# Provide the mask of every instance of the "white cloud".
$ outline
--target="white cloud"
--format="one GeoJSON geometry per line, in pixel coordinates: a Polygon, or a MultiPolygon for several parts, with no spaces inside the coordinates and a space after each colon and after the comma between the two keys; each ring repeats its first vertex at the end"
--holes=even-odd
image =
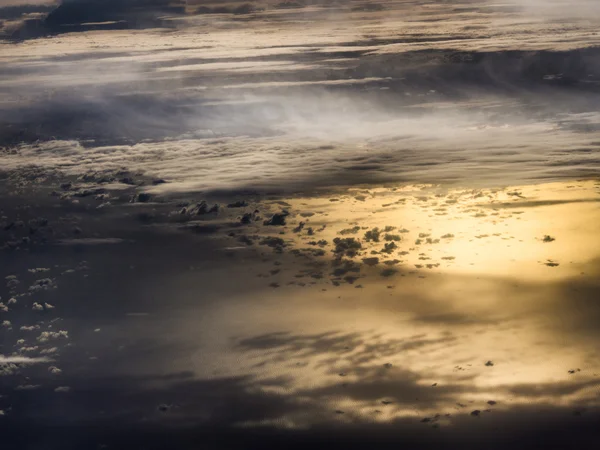
{"type": "Polygon", "coordinates": [[[4,363],[0,362],[0,376],[11,376],[16,374],[19,372],[19,368],[16,364],[10,363],[4,363]]]}
{"type": "Polygon", "coordinates": [[[29,384],[25,385],[20,385],[15,388],[15,390],[35,390],[41,387],[41,385],[34,385],[29,384]]]}
{"type": "Polygon", "coordinates": [[[42,332],[36,339],[40,342],[49,342],[47,341],[63,338],[68,338],[68,332],[64,330],[59,330],[58,332],[46,331],[42,332]]]}
{"type": "Polygon", "coordinates": [[[58,348],[56,347],[53,347],[49,348],[41,350],[40,354],[53,354],[58,352],[58,348]]]}
{"type": "Polygon", "coordinates": [[[62,370],[55,366],[50,366],[48,369],[49,372],[54,375],[58,375],[62,373],[62,370]]]}
{"type": "Polygon", "coordinates": [[[29,287],[29,291],[31,291],[36,292],[34,291],[48,290],[54,288],[56,288],[56,284],[53,279],[49,278],[45,278],[43,279],[39,279],[35,281],[33,285],[29,287]]]}
{"type": "Polygon", "coordinates": [[[31,347],[21,347],[19,350],[20,352],[25,353],[29,353],[37,351],[40,348],[37,346],[33,346],[31,347]]]}
{"type": "Polygon", "coordinates": [[[8,356],[0,355],[0,364],[29,364],[44,363],[52,361],[51,359],[44,357],[38,357],[16,356],[8,356]]]}

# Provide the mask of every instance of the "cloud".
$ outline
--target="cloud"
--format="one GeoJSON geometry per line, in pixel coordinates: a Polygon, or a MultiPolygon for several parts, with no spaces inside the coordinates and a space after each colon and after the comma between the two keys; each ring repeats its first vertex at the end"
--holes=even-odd
{"type": "Polygon", "coordinates": [[[38,357],[16,356],[10,356],[0,355],[0,364],[30,364],[43,363],[52,361],[51,359],[43,357],[38,357]]]}
{"type": "Polygon", "coordinates": [[[45,25],[54,28],[60,28],[61,26],[86,23],[101,22],[120,20],[130,20],[134,24],[144,19],[146,15],[169,12],[184,12],[185,3],[183,1],[163,0],[63,0],[60,6],[50,13],[45,20],[45,25]]]}
{"type": "Polygon", "coordinates": [[[45,331],[43,332],[37,337],[37,341],[42,343],[57,339],[64,338],[68,339],[68,331],[62,330],[60,330],[56,332],[50,331],[45,331]]]}
{"type": "Polygon", "coordinates": [[[589,19],[600,18],[600,6],[597,1],[593,0],[523,0],[514,3],[523,11],[539,16],[546,16],[559,18],[563,20],[574,17],[577,17],[589,19]]]}
{"type": "Polygon", "coordinates": [[[47,371],[53,375],[60,375],[62,372],[63,371],[59,368],[55,366],[50,366],[47,371]]]}
{"type": "MultiPolygon", "coordinates": [[[[155,30],[94,33],[94,45],[72,33],[57,42],[29,42],[36,49],[25,60],[17,46],[8,48],[1,72],[6,102],[0,102],[0,142],[12,150],[0,156],[0,164],[9,170],[33,164],[80,174],[94,167],[109,171],[127,167],[170,181],[152,189],[156,192],[221,189],[300,189],[313,186],[413,180],[442,182],[492,178],[509,183],[565,176],[588,176],[598,168],[593,137],[600,136],[596,118],[578,113],[595,113],[597,79],[589,75],[599,72],[597,42],[585,24],[558,35],[553,24],[508,25],[489,35],[471,29],[464,32],[452,25],[424,25],[423,36],[396,36],[387,21],[372,38],[363,36],[341,20],[339,32],[332,33],[318,21],[310,25],[313,35],[291,24],[284,31],[263,23],[266,32],[257,34],[253,24],[236,24],[227,20],[226,32],[211,20],[207,25],[212,41],[189,31],[198,26],[191,22],[170,34],[155,30]]],[[[415,6],[411,14],[420,18],[421,8],[415,6]]],[[[451,20],[454,13],[437,4],[451,20]]],[[[467,14],[470,25],[478,20],[467,14]]]]}
{"type": "Polygon", "coordinates": [[[67,393],[71,391],[71,388],[68,386],[59,386],[54,389],[54,392],[61,393],[67,393]]]}
{"type": "Polygon", "coordinates": [[[9,6],[4,7],[0,6],[0,18],[5,15],[12,19],[12,23],[5,27],[0,26],[0,37],[4,34],[10,38],[18,40],[43,37],[50,34],[99,30],[153,27],[166,25],[159,17],[163,14],[172,14],[177,15],[185,13],[185,2],[173,0],[59,0],[46,2],[25,0],[17,3],[10,0],[9,6]]]}
{"type": "Polygon", "coordinates": [[[0,0],[0,8],[20,6],[28,5],[32,6],[39,5],[53,5],[57,4],[60,0],[0,0]]]}

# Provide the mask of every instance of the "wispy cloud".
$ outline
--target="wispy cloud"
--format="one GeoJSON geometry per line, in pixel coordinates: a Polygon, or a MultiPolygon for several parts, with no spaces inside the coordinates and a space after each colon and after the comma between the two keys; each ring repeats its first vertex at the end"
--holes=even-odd
{"type": "Polygon", "coordinates": [[[10,356],[0,355],[0,364],[32,364],[52,362],[52,359],[45,357],[38,357],[16,356],[10,356]]]}

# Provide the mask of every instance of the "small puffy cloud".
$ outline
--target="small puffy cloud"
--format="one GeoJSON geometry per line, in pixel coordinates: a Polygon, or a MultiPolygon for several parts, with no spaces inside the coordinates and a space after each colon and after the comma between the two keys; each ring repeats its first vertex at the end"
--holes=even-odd
{"type": "Polygon", "coordinates": [[[56,332],[48,331],[46,331],[42,332],[37,338],[38,342],[49,342],[47,341],[63,338],[68,338],[68,332],[64,330],[60,330],[56,332]]]}
{"type": "Polygon", "coordinates": [[[50,347],[52,348],[44,349],[39,353],[42,354],[53,354],[59,351],[57,347],[50,347]]]}
{"type": "Polygon", "coordinates": [[[44,307],[47,309],[53,309],[56,308],[52,305],[48,303],[44,303],[44,307]]]}
{"type": "Polygon", "coordinates": [[[59,393],[66,393],[70,392],[71,388],[68,386],[60,386],[56,388],[55,387],[54,392],[59,393]]]}
{"type": "Polygon", "coordinates": [[[55,366],[50,366],[47,371],[54,375],[58,375],[62,373],[62,370],[59,368],[55,366]]]}
{"type": "Polygon", "coordinates": [[[7,301],[8,306],[9,305],[14,304],[18,303],[17,302],[16,298],[13,297],[11,298],[7,301]]]}
{"type": "Polygon", "coordinates": [[[33,269],[28,269],[28,272],[33,273],[46,272],[50,270],[49,268],[31,268],[33,269]]]}
{"type": "Polygon", "coordinates": [[[27,384],[29,385],[20,385],[15,388],[15,390],[33,390],[37,389],[41,387],[40,385],[33,385],[27,384]]]}
{"type": "Polygon", "coordinates": [[[37,311],[42,311],[44,309],[42,305],[36,302],[34,302],[32,306],[32,310],[37,311]]]}
{"type": "Polygon", "coordinates": [[[37,346],[32,346],[30,347],[21,347],[19,350],[20,352],[25,353],[29,353],[37,351],[40,348],[37,346]]]}
{"type": "Polygon", "coordinates": [[[2,326],[6,328],[10,328],[11,326],[11,322],[9,320],[5,320],[2,322],[2,326]]]}
{"type": "Polygon", "coordinates": [[[12,363],[1,363],[0,361],[0,376],[9,376],[17,374],[19,369],[17,365],[12,363]]]}
{"type": "Polygon", "coordinates": [[[8,308],[4,303],[0,302],[0,312],[8,312],[8,308]]]}
{"type": "Polygon", "coordinates": [[[20,329],[22,331],[31,331],[36,330],[40,328],[39,325],[34,325],[30,326],[21,326],[20,329]]]}
{"type": "Polygon", "coordinates": [[[49,278],[43,278],[45,279],[40,279],[35,281],[34,284],[29,287],[29,291],[35,292],[43,290],[48,290],[54,288],[56,288],[56,285],[53,279],[49,278]]]}

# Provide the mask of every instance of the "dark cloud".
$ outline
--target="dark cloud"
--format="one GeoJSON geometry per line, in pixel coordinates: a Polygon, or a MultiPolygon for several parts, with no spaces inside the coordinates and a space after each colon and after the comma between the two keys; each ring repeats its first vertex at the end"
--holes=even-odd
{"type": "Polygon", "coordinates": [[[23,2],[25,4],[17,4],[5,6],[0,2],[0,19],[9,20],[16,20],[21,19],[25,16],[38,13],[47,14],[54,10],[57,6],[54,4],[44,4],[48,2],[40,4],[30,4],[23,2]]]}
{"type": "MultiPolygon", "coordinates": [[[[188,234],[174,236],[159,229],[140,229],[131,218],[113,211],[95,231],[133,240],[132,245],[113,247],[57,248],[17,257],[2,253],[0,262],[9,261],[11,271],[20,273],[25,287],[40,274],[29,272],[32,260],[40,267],[63,266],[85,258],[93,269],[86,278],[61,279],[58,290],[40,293],[63,311],[60,327],[68,328],[73,345],[61,349],[59,361],[31,366],[26,373],[12,362],[0,382],[0,409],[8,411],[0,423],[5,441],[18,448],[41,446],[52,449],[144,446],[148,448],[192,448],[209,443],[215,448],[268,448],[288,443],[288,447],[311,445],[363,449],[367,442],[396,448],[400,444],[422,449],[438,445],[498,449],[511,442],[515,448],[532,448],[542,442],[567,444],[573,439],[598,437],[593,424],[599,415],[591,398],[569,406],[549,402],[596,390],[599,382],[583,372],[573,376],[573,381],[500,384],[487,390],[478,382],[477,372],[437,374],[433,383],[427,370],[415,370],[408,361],[450,353],[464,331],[453,327],[490,325],[485,313],[477,314],[481,321],[473,324],[443,309],[442,301],[431,323],[442,324],[440,332],[391,339],[376,330],[365,332],[336,329],[326,332],[295,332],[247,333],[233,342],[231,352],[252,359],[253,366],[234,368],[235,375],[214,374],[200,377],[193,372],[176,367],[196,353],[203,340],[192,337],[185,343],[172,338],[168,323],[177,310],[191,316],[193,331],[209,325],[201,319],[212,307],[226,305],[232,297],[262,292],[251,271],[258,258],[247,265],[220,252],[217,243],[188,234]],[[305,365],[326,378],[313,385],[298,386],[293,375],[305,365]],[[411,417],[390,418],[377,423],[377,410],[417,410],[411,417]],[[291,418],[309,423],[296,429],[279,427],[291,418]],[[53,365],[61,368],[60,376],[47,371],[53,365]],[[181,276],[191,264],[200,270],[181,276]],[[268,376],[261,370],[279,368],[268,376]],[[448,427],[440,418],[450,414],[448,427]],[[331,434],[343,436],[331,444],[331,434]]],[[[520,298],[515,293],[537,292],[548,300],[541,306],[528,312],[530,319],[547,311],[555,317],[551,334],[566,333],[574,345],[581,319],[587,320],[587,342],[597,341],[596,285],[576,278],[547,285],[525,284],[504,297],[503,307],[509,311],[520,298]],[[571,286],[582,292],[576,296],[555,293],[571,286]]],[[[402,299],[402,308],[427,311],[427,296],[402,299]]],[[[36,212],[55,220],[48,198],[40,198],[36,212]]],[[[80,224],[84,230],[98,221],[97,210],[79,210],[91,219],[80,224]]],[[[513,280],[491,279],[494,291],[513,284],[513,280]]],[[[476,277],[465,276],[458,284],[468,286],[476,277]]],[[[15,327],[31,318],[23,315],[14,319],[15,327]]],[[[208,357],[201,357],[201,364],[220,366],[208,357]]],[[[429,287],[435,297],[438,286],[433,282],[429,287]]],[[[383,302],[380,307],[391,313],[383,302]]]]}
{"type": "MultiPolygon", "coordinates": [[[[574,449],[582,442],[598,438],[596,409],[583,407],[577,408],[543,404],[500,404],[490,401],[457,408],[448,414],[398,418],[381,422],[353,415],[352,407],[343,411],[350,421],[338,419],[332,408],[315,400],[341,396],[357,401],[372,401],[373,417],[377,415],[375,411],[399,406],[432,407],[447,399],[468,398],[473,391],[466,390],[464,385],[440,384],[434,387],[421,383],[417,374],[392,368],[373,367],[358,371],[361,378],[345,387],[334,385],[286,393],[269,392],[260,388],[287,388],[289,383],[284,377],[258,380],[250,376],[220,377],[209,380],[196,380],[191,373],[184,372],[165,375],[127,376],[91,376],[75,379],[67,377],[33,390],[24,389],[7,393],[0,406],[12,402],[12,407],[2,419],[3,441],[14,448],[27,448],[42,444],[49,449],[129,448],[133,445],[153,449],[173,448],[192,449],[200,445],[204,448],[277,448],[284,444],[288,448],[324,447],[331,448],[363,448],[374,445],[380,448],[395,448],[399,445],[408,445],[412,448],[437,448],[441,445],[464,448],[504,449],[507,444],[516,449],[539,448],[540,444],[574,449]],[[313,418],[311,426],[295,428],[277,427],[278,423],[292,414],[313,418]],[[68,383],[70,390],[64,393],[56,393],[58,383],[68,383]],[[452,422],[433,429],[431,424],[444,419],[452,422]],[[477,417],[469,413],[477,407],[483,410],[477,417]],[[390,400],[382,405],[381,398],[390,400]]],[[[523,393],[529,399],[555,394],[566,395],[573,391],[542,383],[517,387],[513,395],[523,393]]]]}
{"type": "Polygon", "coordinates": [[[23,5],[0,8],[0,19],[4,14],[13,19],[21,19],[22,25],[12,28],[8,37],[18,40],[38,37],[51,34],[80,31],[154,27],[166,26],[169,24],[158,18],[163,15],[177,15],[186,14],[185,2],[180,0],[63,0],[59,5],[23,5]],[[31,13],[39,13],[34,18],[31,13]]]}
{"type": "Polygon", "coordinates": [[[184,13],[185,2],[168,0],[63,0],[60,6],[54,10],[46,17],[44,24],[54,30],[64,26],[93,22],[100,22],[126,20],[134,27],[158,13],[184,13]]]}

